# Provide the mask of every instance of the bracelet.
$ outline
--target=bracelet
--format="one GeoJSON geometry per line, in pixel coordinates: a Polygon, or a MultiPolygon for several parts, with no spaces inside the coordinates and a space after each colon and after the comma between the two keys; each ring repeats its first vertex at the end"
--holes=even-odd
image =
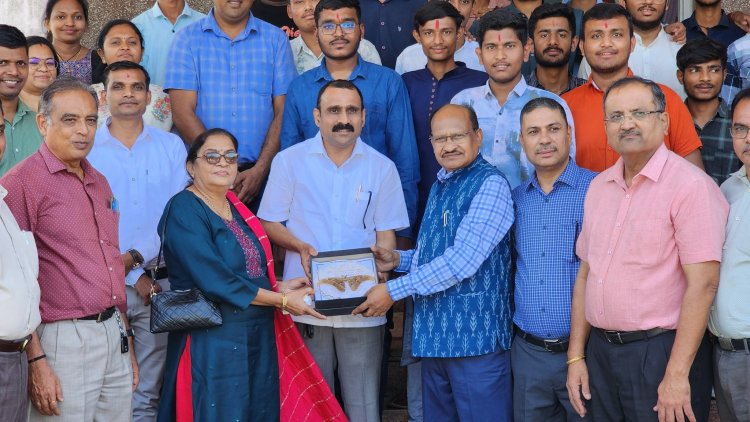
{"type": "Polygon", "coordinates": [[[282,292],[282,301],[281,308],[282,312],[286,312],[286,308],[288,299],[286,293],[287,292],[282,292]]]}
{"type": "Polygon", "coordinates": [[[38,356],[29,360],[28,359],[28,364],[30,364],[32,363],[40,360],[46,358],[46,354],[42,354],[38,356]]]}
{"type": "Polygon", "coordinates": [[[584,355],[580,355],[582,356],[575,357],[570,359],[566,361],[566,365],[571,365],[571,364],[585,359],[587,357],[584,355]]]}

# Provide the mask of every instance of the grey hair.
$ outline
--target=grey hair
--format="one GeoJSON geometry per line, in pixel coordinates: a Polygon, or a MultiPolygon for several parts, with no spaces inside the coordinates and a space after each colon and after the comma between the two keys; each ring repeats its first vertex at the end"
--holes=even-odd
{"type": "Polygon", "coordinates": [[[551,98],[543,97],[538,97],[533,99],[526,103],[522,109],[520,115],[521,123],[526,115],[535,110],[541,108],[545,108],[558,111],[561,115],[567,126],[567,115],[562,105],[555,100],[551,98]]]}
{"type": "Polygon", "coordinates": [[[55,95],[63,92],[74,91],[83,91],[89,93],[95,101],[97,111],[98,110],[99,104],[96,92],[88,85],[75,79],[68,77],[63,77],[57,79],[43,91],[40,97],[39,108],[39,114],[43,115],[49,121],[51,117],[52,109],[52,101],[55,95]]]}
{"type": "Polygon", "coordinates": [[[605,106],[608,97],[613,90],[626,87],[630,85],[638,84],[650,88],[654,102],[658,110],[664,112],[666,108],[666,101],[664,93],[657,83],[656,83],[651,80],[635,76],[633,77],[626,77],[614,83],[605,93],[603,99],[603,106],[605,106]]]}

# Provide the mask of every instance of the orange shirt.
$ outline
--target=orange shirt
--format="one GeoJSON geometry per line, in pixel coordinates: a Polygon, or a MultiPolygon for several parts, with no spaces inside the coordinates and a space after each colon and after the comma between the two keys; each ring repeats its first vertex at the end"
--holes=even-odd
{"type": "MultiPolygon", "coordinates": [[[[604,94],[589,76],[589,81],[585,84],[562,95],[571,111],[575,125],[576,145],[576,161],[579,166],[597,172],[601,172],[610,167],[616,162],[619,156],[608,144],[604,125],[604,117],[603,100],[604,94]]],[[[666,110],[669,116],[669,130],[664,142],[668,149],[683,157],[702,147],[702,143],[695,129],[691,115],[679,96],[673,90],[662,84],[658,84],[664,92],[666,100],[666,110]]],[[[628,76],[633,76],[633,72],[629,70],[628,76]]]]}

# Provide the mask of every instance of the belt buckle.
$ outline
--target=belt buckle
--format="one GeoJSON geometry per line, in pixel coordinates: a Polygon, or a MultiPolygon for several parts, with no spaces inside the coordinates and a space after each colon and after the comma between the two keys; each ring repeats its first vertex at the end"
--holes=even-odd
{"type": "Polygon", "coordinates": [[[28,337],[24,339],[21,345],[20,352],[24,352],[26,348],[31,340],[31,337],[28,337]]]}
{"type": "Polygon", "coordinates": [[[717,337],[719,344],[722,349],[734,352],[736,351],[733,344],[731,339],[727,338],[717,337]]]}
{"type": "Polygon", "coordinates": [[[624,344],[621,335],[620,331],[605,330],[605,337],[607,341],[611,344],[624,344]],[[613,341],[615,337],[617,341],[613,341]]]}
{"type": "Polygon", "coordinates": [[[551,350],[550,347],[561,344],[560,343],[560,339],[552,339],[554,340],[543,339],[544,343],[544,347],[548,352],[552,352],[554,353],[556,351],[551,350]]]}

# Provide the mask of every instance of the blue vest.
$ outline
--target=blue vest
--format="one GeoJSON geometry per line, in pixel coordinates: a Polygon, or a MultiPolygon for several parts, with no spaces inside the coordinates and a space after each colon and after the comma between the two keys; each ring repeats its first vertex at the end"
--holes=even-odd
{"type": "MultiPolygon", "coordinates": [[[[413,355],[417,357],[460,357],[484,355],[496,351],[498,347],[506,350],[510,348],[512,319],[510,297],[511,244],[509,231],[490,254],[474,275],[441,292],[427,296],[416,295],[413,326],[413,355]]],[[[486,179],[492,175],[503,175],[480,156],[469,167],[459,170],[445,181],[436,181],[431,188],[418,238],[418,265],[423,265],[442,255],[446,249],[453,245],[459,224],[467,214],[473,199],[486,179]]]]}

